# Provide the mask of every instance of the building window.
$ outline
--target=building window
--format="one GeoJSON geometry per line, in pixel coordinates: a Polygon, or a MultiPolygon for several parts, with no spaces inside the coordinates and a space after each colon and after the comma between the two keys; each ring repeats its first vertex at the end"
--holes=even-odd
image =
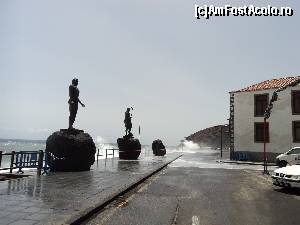
{"type": "Polygon", "coordinates": [[[293,121],[293,142],[300,142],[300,121],[293,121]]]}
{"type": "Polygon", "coordinates": [[[257,117],[264,116],[264,113],[267,107],[268,103],[268,94],[257,94],[259,95],[254,95],[254,112],[255,110],[254,115],[257,117]]]}
{"type": "MultiPolygon", "coordinates": [[[[264,142],[264,123],[262,122],[257,122],[255,123],[254,124],[254,141],[259,143],[264,142]]],[[[269,142],[269,123],[266,123],[266,142],[269,142]]]]}
{"type": "Polygon", "coordinates": [[[300,91],[292,91],[292,113],[295,114],[300,114],[300,91]]]}

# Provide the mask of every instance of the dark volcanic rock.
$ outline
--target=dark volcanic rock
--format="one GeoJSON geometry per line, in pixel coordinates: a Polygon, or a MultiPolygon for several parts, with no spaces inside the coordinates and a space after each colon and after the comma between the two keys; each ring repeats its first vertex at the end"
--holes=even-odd
{"type": "Polygon", "coordinates": [[[50,136],[48,138],[46,142],[46,151],[48,164],[51,171],[82,171],[89,170],[91,165],[94,163],[95,159],[96,147],[91,136],[87,133],[82,132],[84,131],[74,129],[70,130],[66,129],[67,130],[63,130],[55,132],[50,136]]]}
{"type": "Polygon", "coordinates": [[[118,138],[117,140],[119,151],[119,158],[122,159],[132,159],[134,160],[138,158],[140,154],[141,150],[141,145],[138,139],[133,138],[133,136],[125,136],[122,138],[118,138]]]}
{"type": "Polygon", "coordinates": [[[160,139],[155,140],[153,141],[152,146],[153,154],[156,156],[164,156],[166,154],[166,150],[164,145],[160,139]]]}
{"type": "MultiPolygon", "coordinates": [[[[186,140],[195,142],[195,143],[199,144],[200,147],[220,148],[221,142],[221,125],[217,125],[219,126],[210,127],[199,131],[186,137],[186,140]]],[[[230,137],[229,133],[228,126],[224,127],[223,128],[223,138],[222,142],[223,144],[223,148],[229,148],[230,137]]]]}

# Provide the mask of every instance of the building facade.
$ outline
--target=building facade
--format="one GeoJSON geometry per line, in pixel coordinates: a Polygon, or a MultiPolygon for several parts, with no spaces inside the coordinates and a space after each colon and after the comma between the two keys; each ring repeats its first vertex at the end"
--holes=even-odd
{"type": "Polygon", "coordinates": [[[278,100],[274,102],[271,114],[266,124],[266,146],[268,161],[275,161],[275,157],[279,154],[283,153],[296,146],[300,146],[300,77],[287,77],[285,78],[275,79],[262,82],[237,91],[230,92],[230,141],[231,157],[235,159],[239,159],[243,158],[252,161],[263,161],[264,125],[264,114],[272,96],[274,91],[278,91],[278,100]]]}

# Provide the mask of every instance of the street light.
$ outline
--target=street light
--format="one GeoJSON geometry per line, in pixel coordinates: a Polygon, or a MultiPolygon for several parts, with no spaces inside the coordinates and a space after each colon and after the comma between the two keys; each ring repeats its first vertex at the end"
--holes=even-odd
{"type": "Polygon", "coordinates": [[[267,139],[266,130],[266,123],[270,116],[272,111],[273,106],[273,102],[277,101],[278,99],[278,93],[276,93],[285,89],[281,89],[274,91],[274,92],[270,101],[270,102],[267,107],[264,114],[263,132],[263,145],[264,169],[263,173],[265,174],[269,174],[267,167],[267,163],[266,148],[266,137],[267,139]]]}
{"type": "MultiPolygon", "coordinates": [[[[223,154],[223,129],[224,127],[228,127],[228,124],[223,124],[225,125],[221,125],[221,127],[220,132],[221,130],[220,137],[220,141],[221,143],[220,148],[221,156],[220,154],[222,160],[223,154]]],[[[227,133],[228,133],[228,131],[224,131],[227,133]]]]}

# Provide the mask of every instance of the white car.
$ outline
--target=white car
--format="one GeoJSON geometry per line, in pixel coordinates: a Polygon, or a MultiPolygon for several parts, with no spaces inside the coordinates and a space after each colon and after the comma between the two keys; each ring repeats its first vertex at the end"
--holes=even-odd
{"type": "Polygon", "coordinates": [[[276,158],[276,164],[280,167],[284,167],[289,164],[289,165],[300,164],[300,147],[295,147],[293,148],[287,152],[279,155],[276,158]]]}
{"type": "Polygon", "coordinates": [[[300,165],[291,165],[293,166],[288,166],[275,170],[273,174],[272,173],[273,184],[276,186],[284,187],[288,188],[293,187],[300,187],[300,165]]]}

